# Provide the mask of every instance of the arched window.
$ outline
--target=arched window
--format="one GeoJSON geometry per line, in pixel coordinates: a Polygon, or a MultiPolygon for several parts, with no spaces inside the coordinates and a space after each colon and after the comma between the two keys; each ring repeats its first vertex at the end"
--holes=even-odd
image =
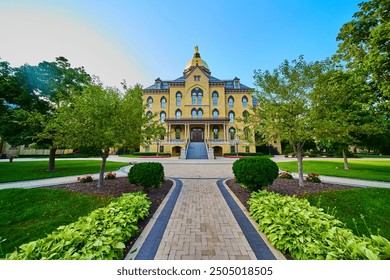
{"type": "Polygon", "coordinates": [[[196,119],[197,115],[197,111],[194,107],[191,111],[191,113],[192,119],[196,119]]]}
{"type": "Polygon", "coordinates": [[[246,122],[248,118],[249,114],[248,111],[245,110],[242,114],[243,121],[246,122]]]}
{"type": "Polygon", "coordinates": [[[203,93],[202,89],[198,88],[195,88],[191,91],[192,105],[198,104],[202,104],[203,93]]]}
{"type": "Polygon", "coordinates": [[[213,129],[213,137],[214,139],[218,139],[219,130],[218,126],[214,126],[213,129]]]}
{"type": "Polygon", "coordinates": [[[235,135],[236,131],[232,126],[229,130],[230,138],[230,140],[234,140],[235,139],[235,135]]]}
{"type": "Polygon", "coordinates": [[[152,97],[148,97],[147,102],[147,106],[148,108],[152,108],[153,102],[153,98],[152,97]]]}
{"type": "Polygon", "coordinates": [[[219,113],[220,112],[216,109],[214,109],[212,113],[213,115],[213,119],[218,119],[219,113]]]}
{"type": "Polygon", "coordinates": [[[181,139],[181,128],[177,126],[175,129],[175,138],[177,139],[181,139]]]}
{"type": "Polygon", "coordinates": [[[198,109],[198,118],[201,119],[202,119],[203,114],[203,110],[202,109],[198,109]]]}
{"type": "Polygon", "coordinates": [[[243,108],[246,108],[248,103],[248,99],[245,95],[242,99],[242,104],[243,108]]]}
{"type": "Polygon", "coordinates": [[[152,116],[152,112],[150,111],[149,110],[146,114],[148,118],[151,118],[152,116]]]}
{"type": "Polygon", "coordinates": [[[160,114],[160,119],[161,123],[164,123],[165,122],[166,114],[163,110],[160,114]]]}
{"type": "Polygon", "coordinates": [[[249,138],[249,129],[250,128],[246,127],[243,129],[245,141],[246,140],[250,139],[249,138]]]}
{"type": "Polygon", "coordinates": [[[176,109],[175,116],[176,114],[176,119],[181,119],[182,112],[180,112],[182,111],[178,109],[177,111],[176,109]]]}
{"type": "Polygon", "coordinates": [[[229,108],[233,108],[234,104],[234,99],[231,95],[228,99],[228,104],[229,108]]]}
{"type": "Polygon", "coordinates": [[[166,103],[167,101],[165,97],[162,97],[161,100],[161,108],[166,108],[166,103]]]}
{"type": "Polygon", "coordinates": [[[229,114],[230,123],[234,123],[234,121],[235,113],[232,111],[230,111],[229,114]]]}
{"type": "Polygon", "coordinates": [[[212,94],[213,106],[217,106],[218,104],[218,92],[216,91],[215,90],[212,94]]]}
{"type": "Polygon", "coordinates": [[[182,94],[179,90],[176,94],[176,106],[181,106],[182,94]]]}

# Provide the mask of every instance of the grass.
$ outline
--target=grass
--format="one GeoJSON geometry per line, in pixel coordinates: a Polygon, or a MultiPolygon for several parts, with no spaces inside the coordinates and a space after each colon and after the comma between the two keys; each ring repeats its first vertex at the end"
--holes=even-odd
{"type": "MultiPolygon", "coordinates": [[[[304,173],[317,173],[322,175],[351,178],[367,180],[382,181],[390,182],[390,160],[349,160],[349,165],[350,171],[343,170],[343,160],[328,160],[324,161],[316,160],[304,160],[303,165],[304,173]]],[[[296,161],[292,162],[278,162],[277,164],[281,170],[288,170],[293,172],[297,172],[297,162],[296,161]]]]}
{"type": "MultiPolygon", "coordinates": [[[[10,182],[30,180],[50,178],[60,177],[74,175],[80,175],[96,173],[100,173],[101,161],[97,160],[72,160],[60,161],[56,160],[56,171],[52,172],[47,172],[48,165],[48,161],[13,162],[12,163],[6,162],[0,162],[0,183],[5,182],[10,182]]],[[[128,164],[124,163],[107,161],[105,169],[106,172],[118,170],[118,169],[128,164]]]]}
{"type": "Polygon", "coordinates": [[[390,189],[370,188],[357,188],[355,189],[343,190],[307,195],[306,197],[312,205],[316,205],[333,214],[332,211],[335,210],[334,215],[341,221],[345,223],[347,227],[353,230],[355,234],[370,236],[369,228],[372,234],[378,234],[378,229],[380,229],[379,234],[384,237],[390,240],[390,203],[390,189]],[[361,214],[365,218],[361,219],[361,214]],[[354,221],[354,219],[356,223],[356,227],[354,221]]]}
{"type": "Polygon", "coordinates": [[[112,198],[74,193],[66,190],[38,189],[6,189],[0,191],[0,240],[7,239],[1,245],[3,256],[0,249],[0,258],[3,258],[5,253],[11,253],[17,247],[27,242],[42,238],[56,229],[57,227],[71,223],[77,220],[79,216],[84,216],[96,209],[108,205],[112,198]]]}

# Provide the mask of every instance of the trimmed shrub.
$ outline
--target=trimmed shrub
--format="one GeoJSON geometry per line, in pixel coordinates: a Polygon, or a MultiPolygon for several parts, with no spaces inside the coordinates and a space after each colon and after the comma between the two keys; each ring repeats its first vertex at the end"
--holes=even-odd
{"type": "Polygon", "coordinates": [[[111,202],[108,206],[96,209],[87,216],[81,217],[76,222],[63,226],[58,227],[57,230],[43,238],[22,245],[11,254],[7,254],[6,259],[13,260],[102,260],[123,259],[125,246],[125,242],[139,234],[137,223],[149,215],[149,209],[151,202],[147,199],[147,195],[139,192],[125,194],[111,202]]]}
{"type": "MultiPolygon", "coordinates": [[[[156,152],[135,152],[131,155],[140,156],[156,156],[156,152]]],[[[159,151],[158,156],[171,156],[171,153],[161,152],[160,153],[159,151]]]]}
{"type": "Polygon", "coordinates": [[[252,192],[260,189],[263,187],[271,185],[278,176],[278,167],[275,162],[267,158],[259,157],[246,157],[238,160],[233,163],[233,172],[237,182],[242,184],[252,192]]]}
{"type": "MultiPolygon", "coordinates": [[[[260,152],[258,153],[249,153],[239,152],[238,155],[241,156],[263,156],[264,154],[260,152]]],[[[238,154],[236,153],[224,153],[224,156],[235,156],[238,154]]]]}
{"type": "Polygon", "coordinates": [[[139,163],[133,166],[130,170],[128,174],[128,179],[130,183],[143,187],[146,192],[150,188],[156,188],[161,187],[162,183],[164,180],[164,169],[161,163],[155,162],[142,162],[144,163],[139,163]]]}

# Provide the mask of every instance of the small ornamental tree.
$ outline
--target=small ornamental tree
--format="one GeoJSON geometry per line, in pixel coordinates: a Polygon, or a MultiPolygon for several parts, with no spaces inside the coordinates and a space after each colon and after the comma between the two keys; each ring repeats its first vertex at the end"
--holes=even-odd
{"type": "Polygon", "coordinates": [[[275,162],[267,158],[257,157],[246,157],[238,160],[233,163],[233,172],[237,183],[241,183],[247,187],[251,192],[260,190],[261,188],[266,186],[270,186],[273,182],[278,176],[279,169],[275,162]]]}

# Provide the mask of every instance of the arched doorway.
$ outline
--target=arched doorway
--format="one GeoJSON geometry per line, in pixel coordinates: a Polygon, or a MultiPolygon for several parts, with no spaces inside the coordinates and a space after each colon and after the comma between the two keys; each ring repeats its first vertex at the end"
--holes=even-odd
{"type": "Polygon", "coordinates": [[[191,131],[191,139],[190,137],[191,142],[203,142],[204,140],[204,133],[202,128],[193,128],[191,131]]]}
{"type": "Polygon", "coordinates": [[[172,156],[180,156],[181,151],[181,147],[179,146],[174,146],[172,149],[172,156]]]}
{"type": "Polygon", "coordinates": [[[222,147],[218,146],[214,146],[216,147],[213,147],[214,151],[214,156],[222,156],[222,147]]]}

